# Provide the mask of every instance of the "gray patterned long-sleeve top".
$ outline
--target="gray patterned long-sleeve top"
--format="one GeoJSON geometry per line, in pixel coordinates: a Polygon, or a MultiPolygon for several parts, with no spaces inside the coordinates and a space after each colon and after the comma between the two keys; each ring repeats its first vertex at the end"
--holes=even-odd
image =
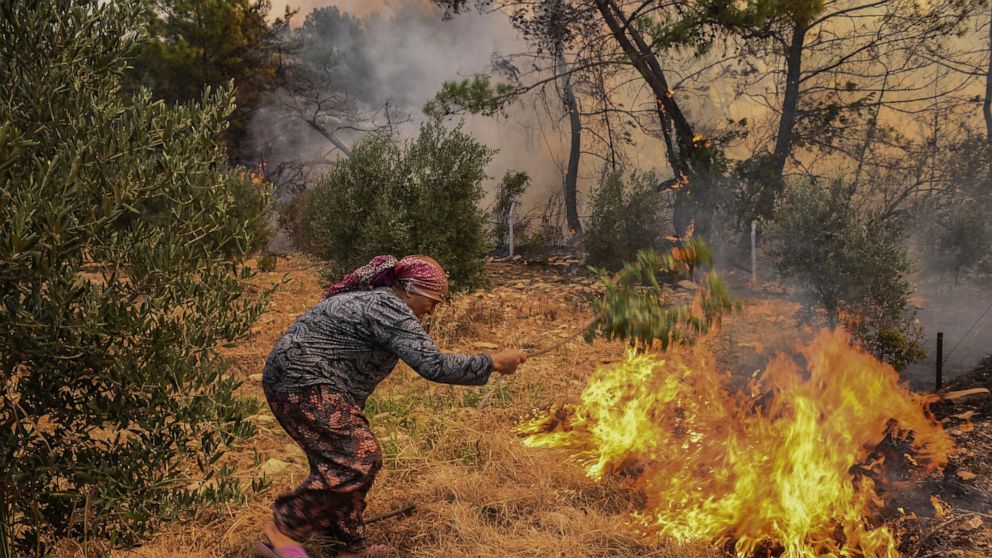
{"type": "Polygon", "coordinates": [[[324,299],[297,320],[277,343],[267,359],[262,382],[267,388],[287,392],[318,384],[330,385],[360,408],[377,385],[389,375],[400,357],[425,379],[450,384],[481,385],[487,382],[493,369],[492,358],[487,355],[461,355],[442,352],[424,330],[412,310],[389,288],[380,288],[369,291],[358,291],[340,294],[324,299]]]}

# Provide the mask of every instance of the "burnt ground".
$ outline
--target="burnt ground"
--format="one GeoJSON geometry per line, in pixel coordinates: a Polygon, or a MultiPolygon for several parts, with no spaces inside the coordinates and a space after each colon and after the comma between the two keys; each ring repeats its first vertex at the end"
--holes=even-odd
{"type": "MultiPolygon", "coordinates": [[[[938,401],[930,409],[955,439],[957,450],[940,477],[901,486],[884,495],[887,499],[886,516],[902,530],[902,551],[905,556],[920,558],[956,557],[961,558],[992,558],[992,398],[980,394],[960,399],[938,401]]],[[[942,393],[982,387],[992,390],[992,357],[988,357],[974,370],[952,380],[942,393]]]]}

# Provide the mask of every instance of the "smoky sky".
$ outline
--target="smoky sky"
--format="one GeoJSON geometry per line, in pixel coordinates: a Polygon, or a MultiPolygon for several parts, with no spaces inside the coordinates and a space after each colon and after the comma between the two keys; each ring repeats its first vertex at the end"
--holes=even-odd
{"type": "MultiPolygon", "coordinates": [[[[311,60],[328,60],[334,78],[333,89],[346,93],[349,101],[365,112],[379,112],[386,103],[402,123],[396,129],[401,140],[415,136],[418,124],[425,119],[421,109],[439,91],[445,81],[458,81],[489,70],[493,56],[510,56],[531,50],[503,14],[468,11],[446,21],[442,11],[427,0],[396,0],[365,2],[324,0],[290,5],[300,10],[290,22],[304,41],[305,56],[311,60]]],[[[467,115],[447,120],[451,126],[462,120],[466,132],[498,152],[487,170],[491,179],[484,186],[490,195],[505,171],[527,171],[533,183],[523,198],[520,211],[536,216],[543,211],[551,195],[561,192],[569,139],[567,115],[553,87],[545,98],[529,94],[508,107],[501,118],[467,115]]],[[[291,123],[279,111],[262,109],[257,115],[254,127],[259,145],[274,144],[265,157],[271,164],[288,159],[315,161],[340,157],[327,142],[303,123],[291,123]]],[[[634,144],[623,146],[630,165],[642,171],[653,170],[663,177],[671,175],[661,139],[634,128],[634,144]]],[[[579,212],[585,214],[589,197],[602,177],[606,159],[585,154],[581,159],[578,186],[579,212]]],[[[701,129],[706,130],[724,121],[719,114],[732,109],[731,90],[716,85],[699,98],[702,103],[717,98],[721,110],[695,110],[697,103],[687,103],[688,111],[700,114],[701,129]]],[[[655,103],[642,87],[635,86],[622,93],[626,106],[655,103]]],[[[349,146],[360,140],[364,133],[343,131],[338,135],[349,146]]],[[[273,2],[272,16],[280,16],[286,3],[273,2]]],[[[588,133],[583,141],[591,141],[588,133]]]]}
{"type": "Polygon", "coordinates": [[[295,22],[298,26],[303,18],[316,8],[331,6],[338,7],[341,11],[361,17],[371,14],[390,10],[389,5],[394,2],[375,0],[273,0],[271,4],[272,8],[270,13],[277,17],[282,16],[286,7],[299,11],[295,22]]]}
{"type": "MultiPolygon", "coordinates": [[[[299,41],[299,56],[312,64],[324,64],[330,77],[329,88],[344,95],[355,108],[366,113],[378,113],[378,122],[382,123],[382,107],[388,104],[399,125],[395,128],[401,140],[412,138],[425,118],[421,110],[446,81],[458,81],[487,70],[494,53],[512,53],[526,48],[504,15],[470,12],[445,21],[441,10],[422,0],[394,0],[387,2],[304,2],[291,22],[299,41]]],[[[506,170],[525,170],[532,176],[534,186],[525,197],[525,206],[541,207],[551,193],[561,189],[562,175],[560,170],[563,140],[554,116],[543,115],[533,104],[521,103],[508,109],[506,118],[464,116],[464,130],[484,144],[499,151],[487,172],[492,178],[485,186],[490,191],[506,170]]],[[[292,122],[273,104],[258,111],[253,128],[258,145],[265,146],[265,156],[270,166],[289,159],[311,161],[341,157],[328,142],[302,122],[292,122]]],[[[360,140],[365,132],[344,130],[337,135],[349,146],[360,140]]],[[[275,2],[271,15],[280,16],[286,4],[275,2]]]]}
{"type": "MultiPolygon", "coordinates": [[[[367,114],[379,111],[387,104],[402,124],[396,128],[401,138],[411,138],[424,118],[422,108],[437,93],[445,81],[458,81],[489,69],[493,55],[506,56],[530,50],[504,14],[468,11],[446,21],[441,10],[426,0],[395,0],[360,2],[356,0],[312,1],[289,4],[299,12],[290,20],[303,42],[301,56],[311,61],[326,61],[335,91],[347,94],[348,101],[367,114]]],[[[508,108],[504,118],[464,115],[464,130],[483,143],[499,151],[488,171],[487,191],[492,192],[498,179],[508,170],[525,170],[533,179],[522,205],[528,211],[541,211],[551,195],[561,191],[569,138],[566,114],[553,90],[544,101],[530,94],[508,108]]],[[[262,109],[256,119],[255,130],[260,144],[276,144],[266,156],[271,163],[287,159],[316,160],[339,157],[326,141],[302,123],[287,122],[285,115],[262,109]],[[279,129],[278,139],[272,140],[275,129],[279,129]]],[[[714,79],[682,102],[705,135],[725,124],[727,118],[753,117],[756,106],[735,96],[727,82],[714,79]]],[[[671,174],[661,139],[636,128],[630,131],[634,143],[623,148],[631,166],[642,171],[653,170],[665,178],[671,174]]],[[[605,160],[595,156],[582,156],[578,183],[580,212],[602,176],[605,160]]],[[[654,101],[643,87],[635,85],[614,93],[625,106],[653,106],[654,101]]],[[[337,135],[349,145],[360,140],[364,133],[344,131],[337,135]]],[[[280,16],[285,8],[285,2],[273,2],[272,16],[280,16]]],[[[583,142],[592,141],[587,133],[583,142]]]]}

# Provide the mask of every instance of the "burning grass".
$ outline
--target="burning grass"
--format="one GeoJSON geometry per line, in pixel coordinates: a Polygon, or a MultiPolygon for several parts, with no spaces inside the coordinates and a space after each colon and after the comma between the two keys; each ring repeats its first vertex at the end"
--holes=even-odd
{"type": "Polygon", "coordinates": [[[646,495],[646,506],[637,514],[644,525],[659,536],[680,541],[731,542],[737,555],[745,558],[764,548],[777,549],[784,558],[839,556],[874,558],[899,556],[895,536],[889,527],[870,525],[882,505],[873,480],[883,475],[884,459],[871,460],[875,448],[889,436],[904,441],[926,473],[944,466],[953,445],[950,437],[925,409],[934,398],[913,394],[903,387],[895,370],[852,346],[845,333],[825,330],[801,351],[806,371],[780,353],[744,392],[727,391],[728,376],[717,369],[706,345],[665,355],[629,353],[621,365],[596,371],[575,407],[562,409],[523,425],[527,445],[565,448],[583,464],[591,478],[601,479],[619,472],[635,476],[635,486],[646,495]]]}
{"type": "MultiPolygon", "coordinates": [[[[385,466],[370,494],[368,516],[415,504],[418,510],[410,517],[383,521],[369,526],[372,539],[389,544],[389,557],[476,557],[480,556],[713,558],[727,553],[713,541],[722,536],[714,530],[696,537],[709,540],[679,543],[657,536],[657,530],[646,530],[636,515],[647,518],[648,502],[657,508],[661,498],[648,495],[638,474],[651,460],[606,466],[601,481],[588,477],[584,464],[556,449],[523,447],[516,426],[540,409],[578,400],[597,366],[624,361],[624,345],[597,341],[590,346],[578,340],[530,362],[501,386],[485,411],[475,408],[486,388],[452,387],[428,383],[402,365],[373,395],[366,410],[385,452],[385,466]]],[[[503,347],[544,348],[572,334],[590,317],[589,302],[598,293],[591,279],[567,278],[526,266],[497,263],[489,266],[495,289],[459,296],[439,313],[431,332],[447,350],[477,352],[503,347]]],[[[164,526],[158,536],[141,548],[116,552],[113,556],[155,558],[183,556],[249,558],[275,495],[296,485],[307,473],[306,459],[265,409],[255,419],[260,432],[224,457],[244,487],[264,476],[267,487],[235,505],[202,511],[189,521],[164,526]]],[[[296,257],[280,261],[276,271],[259,275],[257,288],[264,288],[288,275],[290,281],[276,293],[273,305],[245,341],[227,350],[248,395],[263,400],[259,382],[264,358],[282,331],[321,296],[315,262],[296,257]]],[[[720,361],[759,358],[779,332],[795,329],[783,321],[792,307],[765,300],[747,306],[765,311],[774,321],[753,313],[727,325],[735,339],[727,348],[718,348],[720,361]]],[[[59,556],[83,556],[81,545],[66,545],[59,556]]],[[[326,546],[310,545],[312,557],[332,556],[326,546]]],[[[693,482],[699,465],[686,464],[685,482],[693,482]]],[[[728,404],[710,413],[733,413],[736,408],[728,404]]],[[[684,508],[691,498],[675,501],[684,508]]]]}

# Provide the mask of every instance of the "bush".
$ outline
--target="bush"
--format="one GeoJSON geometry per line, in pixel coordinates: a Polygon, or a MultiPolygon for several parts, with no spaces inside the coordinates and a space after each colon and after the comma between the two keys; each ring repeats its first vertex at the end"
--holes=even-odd
{"type": "Polygon", "coordinates": [[[495,153],[458,129],[448,131],[436,122],[421,125],[419,137],[401,147],[385,136],[373,134],[357,144],[348,159],[340,161],[311,191],[304,219],[313,237],[318,256],[331,260],[327,272],[336,279],[380,254],[406,255],[418,253],[434,257],[446,268],[453,291],[482,285],[485,281],[483,258],[488,250],[486,234],[488,216],[477,206],[483,195],[481,183],[486,177],[484,169],[495,153]]]}
{"type": "Polygon", "coordinates": [[[918,243],[922,250],[921,259],[933,271],[952,276],[956,284],[965,277],[989,280],[992,275],[992,221],[988,217],[992,212],[992,177],[989,172],[989,144],[984,134],[970,133],[952,149],[946,165],[948,186],[927,197],[919,208],[920,237],[918,243]]]}
{"type": "Polygon", "coordinates": [[[558,190],[552,192],[540,214],[536,215],[538,208],[534,209],[518,220],[515,230],[520,230],[518,247],[521,254],[542,258],[547,258],[557,249],[565,245],[564,233],[566,221],[564,198],[562,191],[558,190]]]}
{"type": "Polygon", "coordinates": [[[60,537],[101,538],[126,544],[138,540],[160,521],[239,491],[228,470],[216,467],[226,445],[253,430],[244,419],[257,405],[234,394],[239,386],[213,348],[246,332],[262,310],[264,301],[248,295],[243,280],[251,274],[236,263],[264,243],[267,193],[246,174],[229,168],[222,138],[234,103],[230,91],[205,96],[202,102],[174,109],[150,100],[149,94],[124,95],[120,78],[138,41],[136,5],[65,0],[17,3],[0,13],[0,218],[0,395],[0,554],[41,555],[60,537]],[[212,476],[220,481],[201,491],[186,488],[194,479],[212,476]]]}
{"type": "Polygon", "coordinates": [[[257,269],[262,272],[274,272],[277,266],[277,255],[271,252],[264,252],[258,259],[256,265],[257,269]]]}
{"type": "MultiPolygon", "coordinates": [[[[502,251],[509,251],[509,246],[507,245],[509,228],[514,217],[510,210],[520,211],[520,198],[532,182],[529,176],[525,171],[512,171],[508,170],[497,187],[496,198],[492,213],[492,218],[494,223],[493,234],[498,248],[502,251]]],[[[518,234],[522,231],[518,223],[513,223],[515,236],[519,238],[518,234]]]]}
{"type": "Polygon", "coordinates": [[[292,194],[287,200],[276,204],[277,218],[277,224],[288,236],[292,248],[308,254],[318,254],[314,243],[313,234],[306,217],[307,208],[309,207],[311,191],[304,189],[292,194]]]}
{"type": "Polygon", "coordinates": [[[921,333],[913,322],[914,313],[909,303],[912,288],[905,276],[910,270],[901,226],[893,220],[883,220],[859,214],[852,200],[853,190],[838,181],[825,188],[808,183],[792,184],[775,204],[774,219],[765,226],[769,254],[776,270],[786,278],[795,282],[807,293],[808,301],[804,306],[807,321],[817,309],[823,311],[832,326],[842,322],[855,338],[876,355],[898,368],[926,357],[919,343],[921,333]]]}
{"type": "Polygon", "coordinates": [[[613,271],[619,269],[625,261],[633,261],[640,250],[661,248],[669,228],[662,196],[655,190],[659,180],[653,172],[642,173],[634,172],[626,180],[618,173],[611,173],[594,195],[587,231],[584,236],[584,243],[590,264],[613,271]]]}

